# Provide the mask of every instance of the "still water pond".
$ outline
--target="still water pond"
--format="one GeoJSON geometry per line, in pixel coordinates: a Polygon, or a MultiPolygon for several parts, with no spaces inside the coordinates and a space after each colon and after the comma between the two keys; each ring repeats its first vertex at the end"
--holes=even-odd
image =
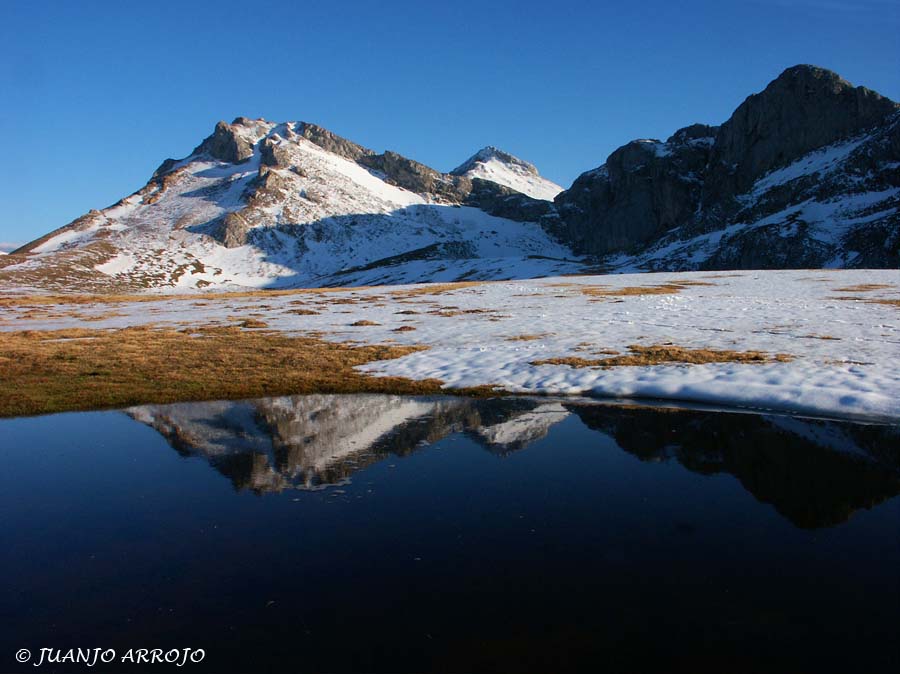
{"type": "MultiPolygon", "coordinates": [[[[763,415],[534,399],[314,395],[248,401],[146,406],[121,412],[82,413],[0,421],[0,442],[5,468],[0,475],[1,671],[51,671],[14,663],[19,648],[203,648],[205,661],[176,671],[647,671],[886,671],[899,664],[897,642],[900,611],[900,428],[763,415]]],[[[57,665],[52,671],[122,671],[122,665],[57,665]]]]}

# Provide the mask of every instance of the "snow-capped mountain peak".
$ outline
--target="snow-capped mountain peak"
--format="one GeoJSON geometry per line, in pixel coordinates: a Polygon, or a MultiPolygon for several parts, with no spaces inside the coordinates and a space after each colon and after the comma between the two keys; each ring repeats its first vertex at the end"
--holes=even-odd
{"type": "Polygon", "coordinates": [[[541,176],[535,166],[493,146],[486,146],[449,173],[452,175],[483,179],[508,187],[533,198],[551,201],[558,194],[563,191],[562,187],[541,176]]]}
{"type": "Polygon", "coordinates": [[[389,150],[379,154],[306,121],[276,123],[239,117],[229,124],[223,121],[185,159],[166,159],[143,188],[105,209],[95,210],[21,248],[11,264],[4,259],[0,280],[11,279],[15,284],[86,289],[184,289],[244,287],[283,287],[493,279],[578,272],[582,266],[568,247],[554,240],[537,222],[552,206],[495,184],[443,173],[389,150]]]}

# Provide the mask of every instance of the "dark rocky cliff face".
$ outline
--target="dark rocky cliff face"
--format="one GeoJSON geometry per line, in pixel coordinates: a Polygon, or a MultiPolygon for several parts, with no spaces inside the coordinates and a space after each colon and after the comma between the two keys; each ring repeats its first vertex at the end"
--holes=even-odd
{"type": "Polygon", "coordinates": [[[629,249],[636,244],[652,241],[668,230],[681,224],[695,212],[700,200],[703,182],[713,140],[714,127],[695,125],[680,130],[664,143],[653,140],[633,141],[613,152],[604,166],[581,175],[570,188],[555,199],[562,222],[563,237],[570,237],[577,246],[586,252],[600,254],[629,249]]]}
{"type": "Polygon", "coordinates": [[[747,98],[718,130],[711,164],[715,177],[728,176],[735,193],[751,188],[754,181],[770,170],[787,164],[812,150],[876,125],[897,110],[897,104],[873,91],[862,87],[855,87],[835,73],[815,66],[801,65],[787,69],[763,91],[747,98]]]}
{"type": "Polygon", "coordinates": [[[841,249],[854,244],[853,266],[897,266],[900,225],[888,193],[878,209],[860,215],[871,220],[865,229],[848,230],[843,241],[823,243],[804,226],[811,223],[799,207],[808,202],[832,203],[839,197],[852,204],[857,196],[900,185],[900,105],[864,87],[855,87],[834,73],[818,67],[803,65],[788,69],[762,91],[747,98],[721,127],[695,125],[681,129],[664,143],[650,140],[633,141],[613,152],[603,166],[585,173],[555,199],[557,214],[546,217],[544,223],[560,239],[582,253],[601,256],[620,253],[638,256],[654,246],[682,241],[741,224],[748,226],[714,254],[652,259],[643,268],[662,269],[823,266],[841,249]],[[848,149],[838,170],[823,157],[810,157],[805,174],[803,168],[761,187],[762,178],[834,143],[858,137],[859,142],[848,149]],[[787,214],[795,204],[799,210],[787,214]],[[763,222],[769,216],[778,221],[763,222]]]}

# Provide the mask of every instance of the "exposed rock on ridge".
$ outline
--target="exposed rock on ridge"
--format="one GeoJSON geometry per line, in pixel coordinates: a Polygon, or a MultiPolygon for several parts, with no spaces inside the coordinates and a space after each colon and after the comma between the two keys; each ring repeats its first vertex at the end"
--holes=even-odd
{"type": "Polygon", "coordinates": [[[786,70],[760,93],[749,96],[719,129],[712,158],[713,167],[733,168],[734,191],[745,191],[757,179],[774,168],[786,165],[810,151],[846,137],[877,124],[899,109],[896,103],[865,87],[855,87],[835,73],[815,66],[799,65],[786,70]]]}
{"type": "Polygon", "coordinates": [[[900,105],[864,87],[854,87],[833,72],[802,64],[788,69],[762,91],[747,98],[721,127],[695,125],[679,130],[666,141],[636,140],[613,152],[603,166],[580,175],[570,189],[555,197],[557,212],[544,218],[545,226],[581,253],[601,256],[619,254],[614,260],[631,268],[664,270],[765,267],[896,266],[900,263],[897,193],[892,190],[900,185],[900,140],[900,105]]]}

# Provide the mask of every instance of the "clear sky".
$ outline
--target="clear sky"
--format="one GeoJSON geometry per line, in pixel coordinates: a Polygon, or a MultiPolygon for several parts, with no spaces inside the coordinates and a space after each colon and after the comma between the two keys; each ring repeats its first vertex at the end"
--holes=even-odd
{"type": "Polygon", "coordinates": [[[761,89],[787,66],[813,62],[900,101],[900,3],[896,0],[708,0],[603,2],[377,1],[232,2],[28,1],[0,0],[0,129],[7,151],[0,167],[0,242],[27,241],[92,209],[104,207],[142,186],[165,157],[185,157],[212,129],[217,120],[241,116],[313,121],[376,150],[392,149],[442,170],[449,170],[484,145],[493,144],[536,164],[544,175],[567,187],[578,174],[603,163],[610,151],[633,138],[664,137],[690,122],[721,123],[747,95],[761,89]]]}

